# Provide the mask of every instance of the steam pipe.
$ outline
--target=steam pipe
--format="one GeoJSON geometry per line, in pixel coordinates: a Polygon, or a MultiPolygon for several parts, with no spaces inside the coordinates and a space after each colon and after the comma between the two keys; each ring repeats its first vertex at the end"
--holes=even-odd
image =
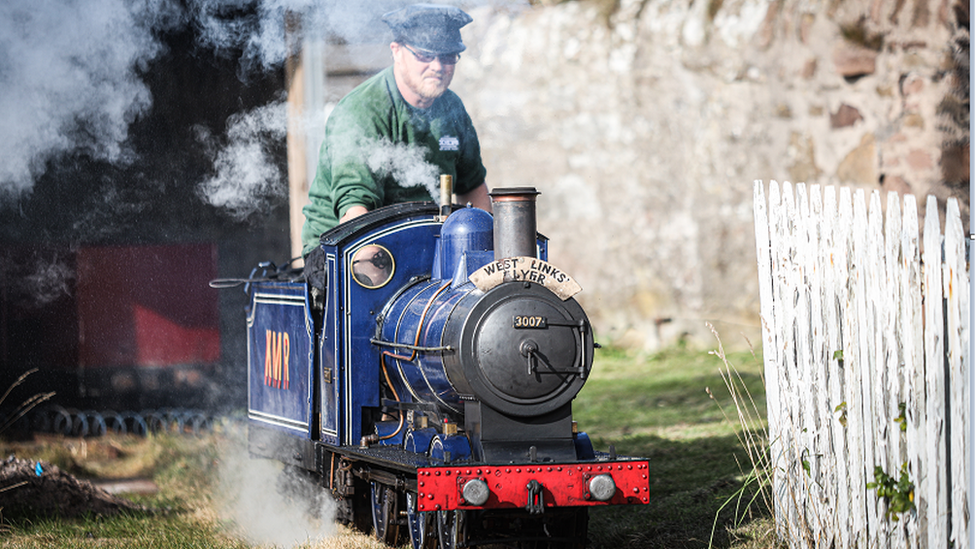
{"type": "Polygon", "coordinates": [[[453,177],[448,174],[442,174],[440,177],[440,214],[443,219],[450,215],[451,211],[453,190],[453,177]]]}
{"type": "Polygon", "coordinates": [[[493,236],[494,240],[494,256],[496,260],[520,256],[537,257],[536,198],[540,193],[533,187],[515,187],[513,188],[499,188],[490,193],[494,220],[493,236]]]}

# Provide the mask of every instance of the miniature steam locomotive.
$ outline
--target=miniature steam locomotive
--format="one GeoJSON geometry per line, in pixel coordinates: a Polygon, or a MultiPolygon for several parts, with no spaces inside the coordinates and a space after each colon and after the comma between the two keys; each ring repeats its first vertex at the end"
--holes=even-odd
{"type": "Polygon", "coordinates": [[[587,316],[572,296],[581,289],[571,276],[547,262],[547,240],[536,232],[534,188],[509,188],[491,192],[494,215],[474,208],[438,207],[432,203],[404,203],[378,209],[335,228],[321,236],[325,282],[317,292],[303,276],[289,277],[276,271],[249,283],[248,336],[249,451],[254,455],[276,459],[318,475],[337,500],[340,518],[392,545],[409,537],[413,546],[451,548],[487,544],[511,544],[535,547],[584,547],[589,506],[649,503],[649,462],[596,451],[572,419],[571,404],[592,369],[594,342],[587,316]]]}

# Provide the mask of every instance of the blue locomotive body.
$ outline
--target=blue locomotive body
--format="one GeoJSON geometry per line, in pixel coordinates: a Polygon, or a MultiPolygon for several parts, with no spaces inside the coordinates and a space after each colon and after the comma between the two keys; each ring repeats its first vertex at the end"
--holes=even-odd
{"type": "Polygon", "coordinates": [[[248,416],[252,423],[286,432],[300,432],[309,439],[336,445],[358,445],[363,432],[362,409],[379,407],[379,379],[380,350],[369,342],[376,330],[376,319],[393,295],[413,279],[429,277],[436,249],[430,245],[417,245],[436,241],[441,226],[434,206],[395,206],[395,212],[374,212],[355,223],[340,227],[323,237],[326,286],[318,329],[314,320],[308,286],[304,281],[263,280],[251,283],[251,305],[248,318],[249,376],[248,416]],[[353,259],[366,245],[408,251],[395,257],[391,277],[383,284],[364,285],[353,278],[353,259]],[[270,384],[265,371],[278,372],[281,362],[294,367],[286,376],[308,374],[307,384],[282,386],[272,374],[270,384]],[[274,333],[286,341],[295,342],[281,356],[282,345],[268,342],[274,333]],[[318,398],[314,400],[311,389],[316,382],[318,398]],[[313,372],[312,364],[319,364],[318,370],[313,372]]]}
{"type": "Polygon", "coordinates": [[[587,317],[571,295],[579,290],[572,278],[547,263],[547,240],[535,232],[534,190],[513,189],[516,203],[531,197],[531,223],[499,213],[511,208],[496,201],[496,216],[468,207],[445,216],[431,203],[408,203],[378,209],[322,235],[319,253],[326,283],[317,288],[303,276],[278,273],[250,283],[251,304],[248,313],[249,448],[253,454],[277,459],[319,474],[339,502],[340,517],[392,544],[407,534],[415,546],[466,544],[475,537],[491,541],[549,538],[552,547],[581,547],[585,540],[587,506],[649,502],[647,461],[594,452],[585,434],[576,432],[570,404],[584,383],[592,363],[593,340],[587,317]],[[513,238],[503,233],[513,225],[528,225],[529,237],[513,238]],[[499,238],[507,256],[497,254],[499,238]]]}
{"type": "Polygon", "coordinates": [[[305,437],[312,437],[312,346],[313,328],[306,301],[307,295],[304,283],[266,281],[256,284],[253,290],[248,318],[248,411],[251,421],[269,425],[305,437]]]}

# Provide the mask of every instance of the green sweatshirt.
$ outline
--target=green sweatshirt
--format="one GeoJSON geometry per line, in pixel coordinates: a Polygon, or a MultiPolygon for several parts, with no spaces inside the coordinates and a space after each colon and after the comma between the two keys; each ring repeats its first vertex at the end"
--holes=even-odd
{"type": "Polygon", "coordinates": [[[310,203],[303,209],[306,219],[302,232],[305,256],[318,244],[320,235],[335,226],[350,207],[360,204],[370,210],[399,202],[438,200],[439,175],[453,175],[455,193],[462,194],[472,191],[485,181],[486,170],[482,163],[478,139],[471,120],[458,96],[449,89],[427,109],[417,109],[405,102],[398,90],[391,67],[370,78],[347,95],[334,108],[327,121],[316,174],[309,190],[310,203]]]}

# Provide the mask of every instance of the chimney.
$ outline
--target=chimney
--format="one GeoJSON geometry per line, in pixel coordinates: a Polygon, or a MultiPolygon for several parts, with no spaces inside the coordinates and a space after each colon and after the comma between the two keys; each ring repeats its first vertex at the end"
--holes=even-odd
{"type": "Polygon", "coordinates": [[[490,193],[492,204],[494,223],[493,231],[495,260],[521,256],[537,257],[536,200],[536,196],[540,194],[534,187],[514,187],[510,188],[499,188],[490,193]]]}

